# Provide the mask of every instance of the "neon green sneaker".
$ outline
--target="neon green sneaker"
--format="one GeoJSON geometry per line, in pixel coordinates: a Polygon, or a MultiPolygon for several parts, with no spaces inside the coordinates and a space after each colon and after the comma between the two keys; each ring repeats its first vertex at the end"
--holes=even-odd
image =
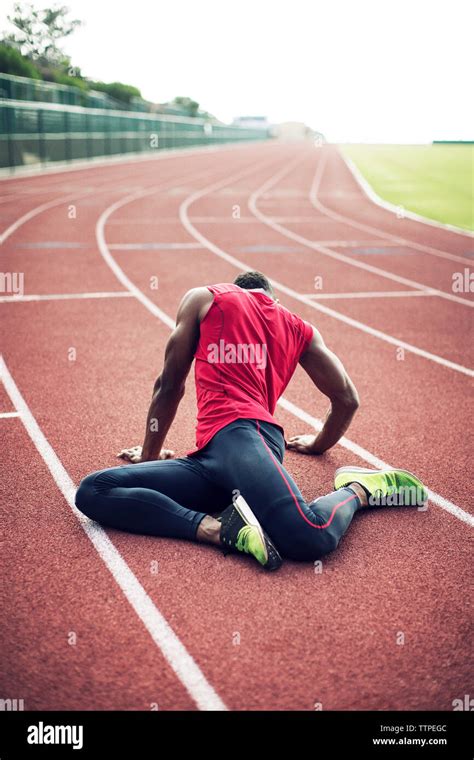
{"type": "Polygon", "coordinates": [[[408,471],[400,469],[392,469],[374,470],[354,466],[350,467],[342,467],[336,470],[334,484],[336,490],[344,487],[354,482],[360,484],[368,494],[368,506],[415,506],[420,507],[424,506],[428,500],[428,493],[426,488],[416,476],[408,471]]]}
{"type": "Polygon", "coordinates": [[[223,511],[218,519],[222,524],[221,537],[224,553],[231,551],[242,552],[252,555],[266,570],[276,570],[282,565],[282,558],[269,537],[264,531],[251,509],[243,497],[239,495],[229,507],[223,511]]]}

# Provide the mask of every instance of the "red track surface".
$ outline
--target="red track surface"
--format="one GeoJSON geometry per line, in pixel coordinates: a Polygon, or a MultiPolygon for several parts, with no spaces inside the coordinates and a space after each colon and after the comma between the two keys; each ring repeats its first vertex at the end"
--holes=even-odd
{"type": "MultiPolygon", "coordinates": [[[[317,701],[326,709],[449,709],[472,688],[468,596],[472,498],[468,480],[470,377],[463,369],[472,366],[472,313],[468,293],[452,301],[452,274],[469,266],[472,238],[396,217],[366,199],[336,149],[268,144],[91,168],[2,182],[1,225],[4,230],[30,211],[47,204],[17,226],[4,242],[2,271],[25,272],[25,296],[126,291],[107,261],[109,255],[148,300],[145,304],[132,296],[2,303],[3,355],[10,374],[39,426],[75,484],[90,470],[116,464],[117,449],[141,442],[150,389],[161,366],[169,326],[149,310],[153,302],[173,320],[182,293],[191,286],[234,279],[237,270],[226,254],[263,271],[287,288],[279,300],[315,324],[346,365],[360,391],[362,406],[348,436],[369,453],[364,459],[340,445],[320,459],[287,454],[287,465],[308,498],[329,491],[334,468],[347,462],[365,466],[369,456],[416,471],[436,494],[463,510],[459,512],[436,497],[426,512],[397,508],[358,515],[338,550],[324,560],[321,574],[310,564],[286,563],[278,574],[267,575],[251,562],[188,543],[107,532],[116,548],[199,668],[209,688],[203,691],[186,677],[186,661],[163,654],[90,541],[18,417],[0,418],[3,440],[2,474],[6,533],[2,628],[3,669],[0,697],[24,698],[26,709],[151,709],[190,709],[216,706],[212,694],[230,709],[313,709],[317,701]],[[298,300],[297,295],[416,290],[391,278],[390,273],[443,292],[436,295],[298,300]],[[291,234],[385,271],[377,274],[303,244],[291,234]],[[104,211],[141,189],[142,195],[102,217],[104,211]],[[155,243],[155,248],[119,250],[114,245],[155,243]],[[324,159],[315,198],[309,192],[324,159]],[[323,291],[314,291],[314,277],[323,276],[323,291]],[[402,361],[396,342],[409,344],[402,361]],[[153,276],[160,278],[158,291],[149,286],[153,276]],[[389,336],[389,341],[373,334],[366,326],[389,336]],[[71,631],[78,637],[75,646],[67,642],[71,631]],[[240,206],[240,219],[232,218],[235,205],[240,206]],[[355,318],[362,328],[341,320],[355,318]],[[67,359],[73,346],[77,359],[67,359]],[[102,226],[106,243],[99,245],[102,226]]],[[[181,454],[194,445],[194,389],[192,380],[166,444],[181,454]]],[[[298,370],[284,397],[302,412],[321,419],[327,405],[298,370]]],[[[289,435],[310,429],[287,406],[278,413],[289,435]]],[[[15,408],[0,384],[0,413],[15,408]]]]}

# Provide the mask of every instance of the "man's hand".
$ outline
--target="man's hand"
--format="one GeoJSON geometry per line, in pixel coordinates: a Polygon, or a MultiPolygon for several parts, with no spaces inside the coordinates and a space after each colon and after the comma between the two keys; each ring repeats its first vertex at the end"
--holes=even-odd
{"type": "Polygon", "coordinates": [[[307,434],[293,436],[286,441],[287,448],[291,449],[303,454],[318,455],[323,453],[323,450],[318,447],[317,442],[317,438],[315,435],[307,434]]]}
{"type": "MultiPolygon", "coordinates": [[[[138,445],[136,446],[121,450],[117,455],[117,457],[123,459],[132,463],[139,463],[146,460],[142,460],[142,446],[138,445]]],[[[175,452],[171,450],[165,449],[161,449],[160,456],[159,454],[158,460],[161,460],[173,458],[175,456],[175,452]]]]}

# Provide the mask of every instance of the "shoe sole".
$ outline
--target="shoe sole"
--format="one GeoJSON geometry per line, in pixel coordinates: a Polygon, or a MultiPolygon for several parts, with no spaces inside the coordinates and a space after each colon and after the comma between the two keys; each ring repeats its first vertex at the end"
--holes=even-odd
{"type": "MultiPolygon", "coordinates": [[[[244,521],[249,525],[257,529],[263,544],[267,564],[269,559],[268,555],[267,542],[271,544],[275,553],[279,556],[275,546],[265,534],[260,523],[248,504],[240,494],[234,501],[234,506],[244,521]]],[[[266,567],[266,564],[261,566],[266,567]]]]}
{"type": "MultiPolygon", "coordinates": [[[[336,480],[338,475],[347,472],[352,472],[366,474],[370,475],[376,473],[383,474],[395,472],[400,472],[409,476],[419,483],[425,493],[427,489],[419,478],[411,472],[400,468],[385,468],[380,470],[376,470],[354,466],[352,467],[346,466],[337,469],[334,478],[334,485],[336,485],[336,480]]],[[[350,481],[343,486],[343,487],[347,486],[350,481]]]]}

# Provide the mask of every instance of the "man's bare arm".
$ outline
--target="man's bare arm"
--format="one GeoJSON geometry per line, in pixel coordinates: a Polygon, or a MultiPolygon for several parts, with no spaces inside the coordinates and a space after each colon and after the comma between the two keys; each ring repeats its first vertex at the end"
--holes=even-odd
{"type": "Polygon", "coordinates": [[[172,452],[162,451],[162,446],[169,429],[174,419],[180,402],[185,392],[185,382],[190,370],[199,339],[201,321],[212,302],[213,296],[207,288],[195,288],[187,292],[182,300],[178,310],[176,325],[166,345],[163,369],[155,383],[151,402],[147,417],[146,429],[143,447],[135,447],[123,450],[118,456],[133,462],[148,461],[168,457],[172,452]]]}
{"type": "Polygon", "coordinates": [[[323,428],[318,435],[301,435],[290,438],[287,443],[288,447],[302,453],[320,454],[335,445],[347,430],[359,405],[359,399],[357,391],[342,363],[334,353],[327,348],[319,332],[313,327],[313,338],[308,348],[300,359],[300,363],[318,389],[330,399],[331,404],[325,420],[323,428]]]}

